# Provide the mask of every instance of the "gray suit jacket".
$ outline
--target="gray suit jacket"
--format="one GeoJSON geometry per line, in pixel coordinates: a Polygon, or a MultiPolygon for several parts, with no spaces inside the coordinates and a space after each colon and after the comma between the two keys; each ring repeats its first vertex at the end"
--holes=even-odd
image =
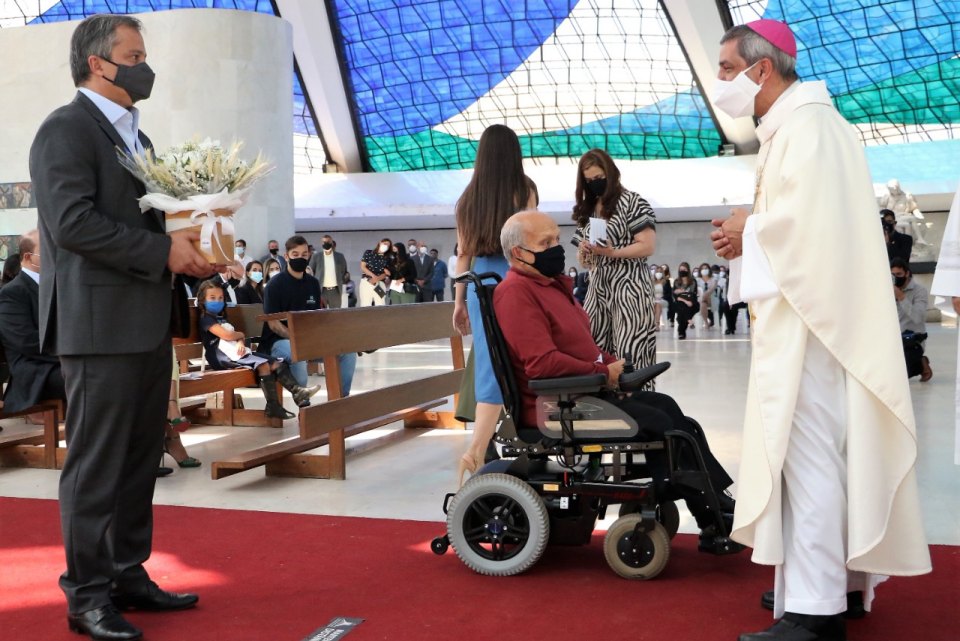
{"type": "Polygon", "coordinates": [[[432,256],[419,254],[410,257],[415,266],[418,280],[425,280],[424,288],[432,288],[431,282],[435,266],[435,261],[432,256]]]}
{"type": "MultiPolygon", "coordinates": [[[[319,251],[315,252],[310,261],[309,265],[318,281],[323,285],[325,268],[324,253],[321,248],[319,251]]],[[[336,283],[338,287],[343,285],[344,275],[347,271],[346,259],[342,253],[334,251],[333,254],[336,283]]]]}
{"type": "MultiPolygon", "coordinates": [[[[85,96],[79,92],[73,102],[52,112],[42,124],[31,146],[29,164],[37,202],[43,266],[40,287],[40,342],[43,352],[65,355],[131,354],[155,350],[169,333],[171,314],[171,276],[166,267],[171,241],[166,235],[162,212],[152,210],[141,214],[137,199],[145,193],[144,185],[119,164],[115,148],[126,149],[122,139],[100,110],[85,96]]],[[[143,147],[150,147],[150,141],[141,133],[143,147]]]]}

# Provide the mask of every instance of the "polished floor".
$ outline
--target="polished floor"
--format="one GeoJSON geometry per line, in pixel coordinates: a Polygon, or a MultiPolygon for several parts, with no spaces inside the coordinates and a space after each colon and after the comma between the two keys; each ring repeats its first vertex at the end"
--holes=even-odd
{"type": "MultiPolygon", "coordinates": [[[[456,490],[456,461],[471,437],[469,430],[407,430],[395,425],[348,439],[347,481],[266,477],[262,467],[214,482],[209,475],[209,462],[297,434],[296,420],[291,420],[282,428],[201,427],[190,430],[182,436],[190,454],[204,461],[200,469],[177,469],[173,475],[158,480],[155,500],[158,504],[439,521],[443,520],[441,505],[445,493],[456,490]],[[371,439],[382,437],[387,443],[371,446],[371,439]]],[[[750,349],[747,334],[725,336],[717,330],[691,330],[686,341],[678,341],[668,329],[659,333],[658,360],[672,362],[673,367],[658,379],[658,390],[675,397],[684,411],[702,424],[718,457],[736,479],[750,349]]],[[[927,352],[933,364],[934,378],[925,384],[913,379],[910,384],[918,426],[920,453],[917,466],[926,534],[931,543],[960,545],[960,466],[953,465],[956,358],[956,328],[930,325],[927,352]]],[[[449,347],[441,341],[381,350],[359,359],[354,388],[356,394],[450,369],[449,347]]],[[[56,498],[58,471],[0,468],[0,496],[56,498]]],[[[259,390],[243,390],[249,407],[263,406],[259,390]]],[[[1,422],[6,431],[23,429],[23,421],[12,419],[1,422]]],[[[682,531],[696,531],[690,517],[684,511],[682,531]]]]}

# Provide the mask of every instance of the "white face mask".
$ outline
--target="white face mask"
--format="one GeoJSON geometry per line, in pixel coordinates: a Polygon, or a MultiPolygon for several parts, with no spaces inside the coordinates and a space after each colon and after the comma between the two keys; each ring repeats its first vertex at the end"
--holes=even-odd
{"type": "Polygon", "coordinates": [[[380,252],[383,253],[387,252],[390,246],[386,243],[380,243],[379,248],[380,252]]]}
{"type": "Polygon", "coordinates": [[[754,115],[754,101],[762,86],[749,78],[746,73],[760,62],[758,61],[740,73],[731,81],[717,79],[713,97],[715,106],[732,118],[739,118],[754,115]]]}
{"type": "Polygon", "coordinates": [[[414,254],[417,252],[417,248],[415,244],[410,244],[409,246],[408,244],[408,249],[409,253],[414,254]]]}
{"type": "Polygon", "coordinates": [[[702,277],[706,278],[707,277],[711,275],[711,271],[708,269],[702,269],[700,273],[702,277]]]}
{"type": "Polygon", "coordinates": [[[659,280],[663,278],[663,273],[661,272],[657,272],[655,273],[655,277],[658,281],[659,280]]]}
{"type": "Polygon", "coordinates": [[[420,254],[425,255],[428,253],[428,248],[424,246],[419,249],[420,254]]]}

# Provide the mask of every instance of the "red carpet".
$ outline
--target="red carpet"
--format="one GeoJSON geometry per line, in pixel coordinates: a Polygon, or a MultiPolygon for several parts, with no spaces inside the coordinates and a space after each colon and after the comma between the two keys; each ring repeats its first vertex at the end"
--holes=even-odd
{"type": "MultiPolygon", "coordinates": [[[[714,557],[696,552],[694,536],[678,536],[667,569],[650,583],[620,580],[605,564],[599,538],[588,548],[550,548],[530,573],[510,578],[486,578],[470,572],[451,551],[441,558],[429,552],[429,542],[443,527],[434,523],[157,506],[155,548],[147,569],[163,588],[201,593],[200,606],[196,610],[166,614],[130,613],[128,619],[145,631],[145,641],[300,641],[338,615],[366,619],[346,637],[348,641],[383,639],[404,641],[573,640],[596,639],[734,641],[740,632],[768,627],[771,614],[759,607],[759,594],[772,585],[772,569],[751,565],[746,553],[732,557],[714,557]]],[[[81,639],[66,629],[64,600],[56,581],[63,568],[57,506],[53,501],[0,498],[0,639],[8,641],[81,639]]],[[[850,641],[937,641],[957,638],[957,614],[960,609],[960,547],[933,546],[934,573],[925,577],[892,579],[878,589],[875,612],[847,627],[850,641]]]]}

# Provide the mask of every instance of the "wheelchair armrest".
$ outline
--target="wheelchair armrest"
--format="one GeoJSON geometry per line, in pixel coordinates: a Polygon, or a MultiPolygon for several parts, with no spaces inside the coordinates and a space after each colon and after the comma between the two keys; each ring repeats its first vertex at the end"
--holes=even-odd
{"type": "Polygon", "coordinates": [[[602,389],[607,384],[607,377],[602,374],[585,375],[559,378],[529,380],[529,388],[541,396],[555,396],[565,394],[577,394],[594,393],[602,389]]]}
{"type": "Polygon", "coordinates": [[[626,391],[633,391],[639,389],[645,384],[670,368],[671,362],[661,362],[620,376],[618,383],[621,390],[626,391]]]}

